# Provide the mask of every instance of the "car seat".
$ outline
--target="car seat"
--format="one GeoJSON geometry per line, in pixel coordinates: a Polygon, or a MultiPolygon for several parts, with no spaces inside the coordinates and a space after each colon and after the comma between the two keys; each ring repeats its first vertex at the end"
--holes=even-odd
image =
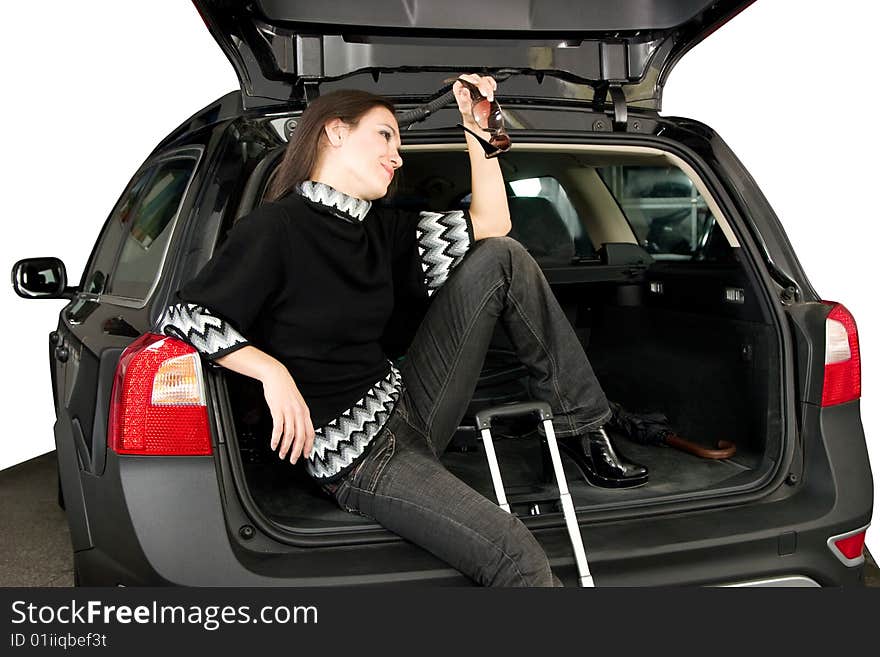
{"type": "Polygon", "coordinates": [[[575,254],[574,244],[569,230],[558,211],[550,200],[540,197],[508,197],[508,203],[512,226],[509,236],[520,242],[541,265],[553,264],[570,264],[575,254]]]}

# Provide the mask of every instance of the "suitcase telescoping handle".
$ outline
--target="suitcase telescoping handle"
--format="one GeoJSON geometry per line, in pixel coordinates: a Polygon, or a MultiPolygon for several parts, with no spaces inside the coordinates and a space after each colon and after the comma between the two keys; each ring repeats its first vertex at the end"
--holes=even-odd
{"type": "Polygon", "coordinates": [[[560,500],[566,525],[572,544],[579,576],[580,587],[594,587],[594,582],[590,572],[573,502],[568,488],[552,423],[552,412],[547,402],[524,402],[503,405],[482,410],[476,414],[477,426],[481,432],[482,439],[499,506],[510,514],[510,506],[507,501],[491,434],[491,423],[494,418],[518,416],[535,413],[543,423],[548,446],[560,496],[560,500]]]}
{"type": "Polygon", "coordinates": [[[530,413],[536,413],[541,421],[551,420],[553,417],[549,404],[545,402],[517,402],[484,409],[476,414],[476,421],[478,429],[482,430],[490,428],[492,420],[496,418],[521,416],[530,413]]]}

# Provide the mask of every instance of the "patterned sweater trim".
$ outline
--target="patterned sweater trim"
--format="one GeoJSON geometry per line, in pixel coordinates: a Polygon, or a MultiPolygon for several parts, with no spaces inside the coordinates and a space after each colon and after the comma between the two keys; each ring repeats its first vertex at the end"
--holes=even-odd
{"type": "Polygon", "coordinates": [[[372,205],[370,201],[356,198],[339,191],[324,183],[313,181],[304,181],[297,186],[298,193],[305,198],[313,202],[326,207],[342,218],[353,223],[361,223],[368,213],[372,205]]]}
{"type": "Polygon", "coordinates": [[[312,455],[305,460],[306,470],[316,481],[325,482],[334,479],[347,470],[365,453],[369,444],[379,433],[388,419],[400,395],[401,389],[401,378],[400,373],[392,363],[389,373],[372,387],[361,400],[325,426],[316,429],[312,455]]]}
{"type": "Polygon", "coordinates": [[[159,332],[182,340],[190,344],[206,357],[213,360],[249,344],[248,340],[237,331],[226,321],[216,316],[208,309],[200,305],[185,303],[178,303],[168,307],[158,321],[157,328],[159,332]]]}
{"type": "Polygon", "coordinates": [[[430,297],[446,282],[454,268],[460,263],[474,241],[464,211],[459,210],[441,213],[422,211],[417,227],[417,242],[427,292],[430,297]]]}

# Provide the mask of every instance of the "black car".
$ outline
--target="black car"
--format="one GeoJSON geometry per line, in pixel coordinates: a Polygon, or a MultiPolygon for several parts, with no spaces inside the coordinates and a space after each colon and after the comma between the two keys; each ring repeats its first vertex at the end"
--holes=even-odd
{"type": "MultiPolygon", "coordinates": [[[[360,88],[391,97],[400,111],[405,165],[389,205],[437,211],[467,207],[470,183],[462,134],[444,80],[464,71],[494,74],[514,149],[501,157],[515,236],[538,261],[583,344],[609,398],[641,417],[662,412],[675,433],[700,444],[703,456],[617,432],[616,440],[652,473],[648,485],[623,491],[592,487],[566,462],[570,486],[596,585],[852,585],[862,583],[864,535],[872,513],[872,480],[859,410],[860,360],[855,320],[843,305],[824,301],[811,287],[772,209],[742,164],[714,131],[698,121],[658,115],[664,82],[680,56],[751,3],[739,0],[485,3],[485,18],[479,26],[464,23],[463,2],[372,5],[195,0],[197,8],[239,75],[242,90],[224,96],[187,120],[162,141],[132,178],[103,227],[79,285],[68,286],[64,265],[52,257],[20,261],[13,269],[13,286],[22,297],[69,299],[50,338],[59,474],[80,584],[282,585],[468,584],[460,573],[365,518],[339,510],[299,468],[278,460],[267,444],[271,423],[258,384],[201,361],[190,345],[150,332],[177,289],[199,271],[236,221],[258,205],[303,108],[311,98],[337,88],[360,88]],[[717,454],[718,440],[734,445],[736,453],[717,454]]],[[[496,445],[512,505],[549,554],[554,569],[567,584],[577,580],[573,552],[531,427],[519,421],[503,428],[496,445]]],[[[472,415],[483,407],[528,399],[527,377],[498,334],[489,353],[475,397],[443,462],[456,475],[494,500],[494,492],[472,415]]],[[[385,346],[390,357],[401,356],[424,308],[399,307],[385,346]]]]}

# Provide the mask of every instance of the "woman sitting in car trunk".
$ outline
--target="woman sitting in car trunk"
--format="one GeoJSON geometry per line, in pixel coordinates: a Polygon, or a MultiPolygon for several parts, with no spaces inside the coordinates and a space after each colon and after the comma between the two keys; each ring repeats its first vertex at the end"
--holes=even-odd
{"type": "Polygon", "coordinates": [[[160,318],[160,330],[189,342],[217,364],[261,381],[273,424],[270,447],[295,464],[302,455],[307,471],[342,508],[365,515],[426,549],[481,584],[501,586],[549,586],[559,584],[542,549],[523,523],[446,471],[439,459],[452,437],[473,394],[496,322],[502,322],[520,359],[529,370],[531,395],[552,405],[556,435],[577,450],[579,463],[592,483],[616,488],[645,483],[647,470],[618,456],[601,426],[611,418],[608,403],[579,342],[536,263],[517,242],[505,236],[510,228],[505,186],[497,160],[485,157],[478,135],[489,137],[475,121],[473,107],[480,94],[491,102],[496,87],[493,78],[467,74],[453,88],[465,128],[473,184],[470,210],[413,213],[378,209],[371,202],[384,196],[402,163],[399,131],[392,105],[384,98],[360,91],[338,91],[315,99],[303,114],[271,185],[267,202],[239,221],[203,271],[179,291],[179,301],[160,318]],[[380,342],[396,301],[428,298],[431,303],[399,369],[387,359],[380,342]]]}

